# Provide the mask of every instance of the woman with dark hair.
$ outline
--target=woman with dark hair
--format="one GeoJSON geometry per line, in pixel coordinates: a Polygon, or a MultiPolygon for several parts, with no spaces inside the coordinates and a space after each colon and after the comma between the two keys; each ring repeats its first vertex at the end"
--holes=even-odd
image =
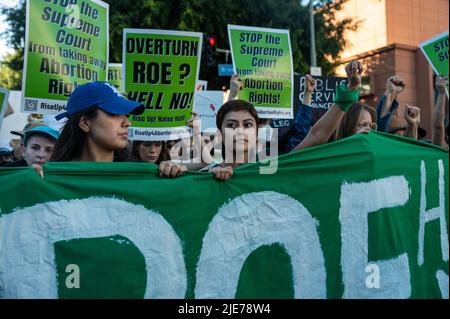
{"type": "Polygon", "coordinates": [[[357,102],[352,105],[343,117],[339,127],[337,133],[336,139],[342,139],[354,135],[358,133],[367,133],[371,130],[377,130],[377,125],[376,123],[377,119],[377,115],[375,109],[365,104],[357,102]]]}
{"type": "MultiPolygon", "coordinates": [[[[208,170],[215,175],[216,180],[228,180],[233,174],[233,168],[247,163],[256,161],[257,153],[258,124],[259,120],[256,110],[251,103],[240,100],[231,100],[224,104],[219,111],[216,118],[216,124],[222,139],[222,156],[224,159],[224,164],[216,164],[208,170]]],[[[336,92],[335,103],[316,123],[311,129],[308,134],[292,151],[299,150],[326,143],[337,128],[341,120],[350,106],[358,100],[358,89],[361,83],[361,75],[363,71],[362,65],[360,62],[353,60],[345,67],[348,77],[348,82],[347,86],[338,87],[336,92]]],[[[185,166],[167,162],[160,166],[160,175],[167,177],[175,177],[180,175],[186,170],[185,166]]]]}
{"type": "Polygon", "coordinates": [[[132,146],[131,156],[131,160],[158,164],[165,159],[165,153],[166,155],[165,147],[165,143],[162,141],[133,141],[132,146]]]}
{"type": "Polygon", "coordinates": [[[124,153],[128,142],[128,128],[131,124],[128,119],[127,114],[142,114],[145,107],[140,103],[125,99],[116,88],[107,82],[92,82],[77,87],[71,95],[67,104],[67,112],[56,116],[57,121],[67,116],[68,119],[61,132],[60,137],[54,148],[50,161],[83,161],[102,162],[125,161],[126,157],[124,153]]]}
{"type": "Polygon", "coordinates": [[[211,163],[207,168],[209,172],[212,172],[217,180],[228,180],[233,174],[233,168],[240,166],[247,163],[257,161],[258,149],[257,145],[258,141],[258,129],[260,121],[255,108],[251,103],[241,100],[230,100],[223,105],[219,111],[216,118],[216,125],[219,130],[222,141],[222,157],[224,160],[223,164],[211,163]]]}

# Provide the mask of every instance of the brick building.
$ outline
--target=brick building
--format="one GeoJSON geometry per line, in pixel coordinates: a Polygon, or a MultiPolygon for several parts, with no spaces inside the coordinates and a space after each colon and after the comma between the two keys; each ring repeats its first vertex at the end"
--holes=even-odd
{"type": "Polygon", "coordinates": [[[422,42],[448,30],[449,26],[449,0],[349,0],[338,14],[339,18],[351,17],[360,22],[359,28],[355,31],[349,31],[346,35],[350,45],[341,53],[340,59],[343,63],[337,70],[338,75],[346,75],[343,66],[349,61],[355,58],[363,62],[367,70],[365,81],[370,85],[371,89],[364,99],[368,104],[375,106],[385,91],[387,78],[392,75],[400,75],[405,79],[407,86],[405,91],[399,97],[400,107],[398,113],[402,114],[404,105],[408,104],[421,107],[421,127],[426,128],[428,138],[431,134],[432,122],[432,111],[434,107],[435,94],[434,87],[434,77],[430,66],[418,46],[422,42]]]}

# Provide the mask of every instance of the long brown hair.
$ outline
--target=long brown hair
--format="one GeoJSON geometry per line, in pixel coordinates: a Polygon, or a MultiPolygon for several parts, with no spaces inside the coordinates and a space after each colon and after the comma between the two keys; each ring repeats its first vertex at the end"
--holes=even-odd
{"type": "Polygon", "coordinates": [[[373,122],[376,123],[377,116],[376,115],[376,110],[368,105],[356,102],[347,111],[342,119],[336,134],[336,139],[342,139],[353,135],[359,122],[359,119],[362,111],[364,110],[370,113],[373,122]]]}
{"type": "MultiPolygon", "coordinates": [[[[79,126],[80,119],[83,116],[90,120],[95,119],[98,114],[98,107],[92,107],[83,112],[74,115],[69,118],[61,130],[60,136],[54,147],[50,161],[57,162],[73,161],[79,158],[87,140],[87,135],[79,126]]],[[[119,150],[114,151],[114,162],[119,162],[126,161],[127,157],[127,149],[119,150]]]]}

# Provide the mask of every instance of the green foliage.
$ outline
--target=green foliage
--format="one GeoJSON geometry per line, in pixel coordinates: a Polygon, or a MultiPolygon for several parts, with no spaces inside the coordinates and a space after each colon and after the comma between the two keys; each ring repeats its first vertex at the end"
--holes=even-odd
{"type": "MultiPolygon", "coordinates": [[[[110,62],[121,62],[122,56],[122,28],[146,28],[194,31],[217,36],[218,48],[229,49],[227,30],[227,24],[231,24],[286,29],[290,30],[295,72],[303,73],[308,72],[309,68],[310,54],[309,15],[308,8],[300,5],[298,0],[245,0],[138,0],[105,0],[110,6],[110,62]]],[[[358,24],[348,19],[341,21],[336,20],[335,13],[348,0],[323,0],[315,2],[315,21],[317,61],[318,65],[322,67],[324,75],[333,75],[335,64],[329,61],[336,61],[339,56],[339,52],[345,45],[344,31],[355,28],[358,24]]],[[[6,36],[10,45],[18,50],[17,60],[7,62],[10,68],[17,71],[22,69],[23,51],[25,30],[25,0],[16,8],[5,8],[1,9],[9,24],[6,36]]],[[[228,84],[229,78],[221,78],[217,76],[217,68],[206,69],[204,64],[200,71],[200,78],[208,81],[208,88],[215,89],[228,84]]],[[[216,53],[215,60],[219,63],[225,63],[225,55],[216,53]]]]}
{"type": "Polygon", "coordinates": [[[1,14],[5,15],[7,21],[9,25],[6,33],[0,36],[7,39],[7,44],[15,50],[13,53],[5,55],[0,63],[0,87],[2,87],[13,90],[20,90],[22,83],[22,76],[24,53],[23,54],[25,37],[25,8],[26,2],[22,0],[16,8],[2,7],[0,9],[1,14]]]}
{"type": "Polygon", "coordinates": [[[4,57],[4,61],[0,63],[0,87],[6,88],[12,90],[20,90],[22,83],[22,75],[23,55],[23,51],[16,51],[13,53],[9,53],[4,57]],[[11,67],[12,66],[19,66],[19,69],[11,67]]]}

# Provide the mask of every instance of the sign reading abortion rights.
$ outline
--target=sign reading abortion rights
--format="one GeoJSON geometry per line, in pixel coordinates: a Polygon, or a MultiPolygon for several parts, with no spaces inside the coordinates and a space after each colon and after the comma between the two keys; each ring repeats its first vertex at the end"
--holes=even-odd
{"type": "Polygon", "coordinates": [[[109,5],[99,0],[63,0],[59,1],[43,0],[27,0],[26,23],[25,54],[21,111],[42,114],[56,115],[65,111],[67,99],[76,87],[87,82],[107,80],[107,71],[109,39],[109,28],[108,19],[109,5]]]}
{"type": "Polygon", "coordinates": [[[131,125],[129,132],[129,138],[136,140],[172,140],[187,137],[191,134],[186,125],[191,116],[194,104],[195,94],[199,71],[202,41],[202,33],[161,30],[135,29],[124,29],[123,52],[123,64],[125,79],[125,91],[129,99],[141,102],[145,105],[145,112],[140,115],[134,115],[130,117],[131,125]]]}
{"type": "Polygon", "coordinates": [[[254,105],[260,118],[278,118],[293,119],[293,66],[289,30],[285,30],[262,28],[228,25],[228,32],[233,61],[234,72],[241,77],[244,83],[244,88],[239,94],[239,98],[248,101],[254,105]]]}

